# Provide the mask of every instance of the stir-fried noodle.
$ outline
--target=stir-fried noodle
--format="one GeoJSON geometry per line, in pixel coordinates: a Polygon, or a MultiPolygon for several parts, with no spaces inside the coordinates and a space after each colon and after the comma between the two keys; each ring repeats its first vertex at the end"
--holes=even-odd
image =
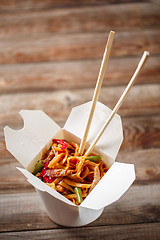
{"type": "Polygon", "coordinates": [[[104,175],[107,171],[107,167],[105,163],[104,163],[99,155],[90,154],[89,156],[84,155],[79,157],[79,145],[75,143],[57,139],[52,139],[52,145],[45,155],[44,153],[42,158],[36,165],[33,174],[35,175],[52,188],[54,189],[70,200],[78,206],[87,196],[104,175]]]}

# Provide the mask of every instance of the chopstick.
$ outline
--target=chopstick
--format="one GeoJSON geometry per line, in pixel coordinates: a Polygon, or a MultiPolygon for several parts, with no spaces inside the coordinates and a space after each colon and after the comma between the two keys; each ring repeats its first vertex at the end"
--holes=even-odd
{"type": "Polygon", "coordinates": [[[102,135],[107,127],[118,110],[125,99],[130,89],[134,83],[139,74],[143,67],[145,63],[149,56],[149,52],[145,51],[140,61],[136,70],[127,86],[125,90],[118,101],[116,105],[112,111],[106,122],[100,131],[95,139],[86,152],[85,155],[89,155],[102,135]]]}
{"type": "Polygon", "coordinates": [[[114,36],[115,32],[114,31],[110,31],[110,32],[106,46],[102,61],[98,77],[95,89],[92,100],[92,105],[91,107],[89,116],[85,130],[84,135],[81,142],[79,150],[79,154],[82,155],[84,151],[86,142],[87,140],[88,135],[92,120],[96,105],[99,95],[99,94],[103,80],[106,68],[110,53],[114,36]]]}

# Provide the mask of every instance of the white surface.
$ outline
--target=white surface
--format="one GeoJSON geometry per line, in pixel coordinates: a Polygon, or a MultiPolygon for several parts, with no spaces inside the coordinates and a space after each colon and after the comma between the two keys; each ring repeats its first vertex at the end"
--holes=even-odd
{"type": "Polygon", "coordinates": [[[43,202],[46,209],[48,215],[54,222],[63,226],[72,227],[77,227],[82,226],[88,224],[93,221],[97,219],[102,213],[103,212],[103,208],[99,210],[94,210],[87,208],[74,206],[68,205],[56,198],[54,198],[49,194],[46,192],[44,192],[37,190],[43,202]]]}
{"type": "Polygon", "coordinates": [[[28,167],[31,162],[36,156],[45,146],[53,137],[55,134],[60,128],[57,124],[42,111],[40,110],[22,110],[21,109],[20,114],[22,117],[24,122],[24,126],[22,129],[18,130],[14,130],[6,126],[4,129],[5,140],[6,142],[6,146],[9,152],[26,168],[28,168],[28,167]]]}
{"type": "Polygon", "coordinates": [[[115,162],[104,176],[91,192],[86,199],[82,202],[81,206],[86,207],[90,206],[89,207],[93,209],[99,209],[109,205],[114,202],[118,200],[128,189],[135,179],[135,172],[134,165],[132,164],[121,163],[115,162]]]}
{"type": "MultiPolygon", "coordinates": [[[[108,156],[114,160],[115,160],[122,142],[123,140],[123,132],[121,120],[120,115],[116,114],[107,128],[101,138],[98,142],[95,148],[104,153],[108,156]]],[[[84,104],[73,108],[68,118],[64,127],[64,129],[65,129],[77,136],[81,139],[83,137],[91,105],[91,102],[88,102],[84,104]]],[[[107,107],[103,104],[99,102],[98,101],[96,107],[89,133],[87,143],[91,144],[94,139],[106,121],[110,114],[112,110],[107,107]]]]}

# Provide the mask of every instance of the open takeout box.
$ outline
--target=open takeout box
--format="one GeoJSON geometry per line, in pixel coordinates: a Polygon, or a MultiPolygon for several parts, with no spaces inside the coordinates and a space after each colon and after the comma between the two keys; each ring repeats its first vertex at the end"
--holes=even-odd
{"type": "MultiPolygon", "coordinates": [[[[53,138],[63,139],[80,143],[84,133],[91,105],[91,101],[77,107],[73,108],[63,128],[59,126],[41,110],[21,110],[20,113],[24,121],[24,127],[20,130],[14,130],[6,126],[4,130],[5,136],[6,146],[8,150],[25,168],[18,168],[26,177],[28,181],[36,188],[45,206],[48,216],[55,222],[61,225],[75,227],[85,225],[93,221],[99,217],[105,207],[119,199],[128,189],[135,179],[135,174],[134,165],[115,162],[115,160],[123,139],[123,130],[120,116],[116,114],[98,142],[93,152],[100,154],[107,165],[109,169],[104,176],[81,204],[80,206],[76,206],[76,205],[33,175],[32,172],[36,163],[51,145],[53,138]]],[[[94,139],[99,131],[106,121],[112,110],[110,109],[98,101],[97,103],[88,138],[87,144],[87,148],[94,139]]]]}

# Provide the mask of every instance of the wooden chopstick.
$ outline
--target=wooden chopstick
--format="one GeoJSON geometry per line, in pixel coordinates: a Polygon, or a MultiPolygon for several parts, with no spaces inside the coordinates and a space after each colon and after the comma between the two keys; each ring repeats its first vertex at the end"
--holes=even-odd
{"type": "Polygon", "coordinates": [[[88,135],[92,120],[96,105],[99,95],[99,94],[103,80],[106,68],[110,53],[115,32],[114,31],[110,31],[110,32],[106,46],[102,61],[98,77],[95,89],[92,100],[92,105],[91,107],[89,116],[85,130],[84,135],[81,142],[79,150],[79,154],[82,155],[84,151],[88,135]]]}
{"type": "Polygon", "coordinates": [[[125,90],[118,101],[116,105],[112,111],[106,122],[100,131],[95,139],[86,152],[85,155],[89,155],[102,135],[107,127],[118,110],[125,99],[130,89],[134,83],[139,74],[143,67],[145,63],[149,56],[149,52],[145,51],[140,61],[136,70],[127,86],[125,90]]]}

